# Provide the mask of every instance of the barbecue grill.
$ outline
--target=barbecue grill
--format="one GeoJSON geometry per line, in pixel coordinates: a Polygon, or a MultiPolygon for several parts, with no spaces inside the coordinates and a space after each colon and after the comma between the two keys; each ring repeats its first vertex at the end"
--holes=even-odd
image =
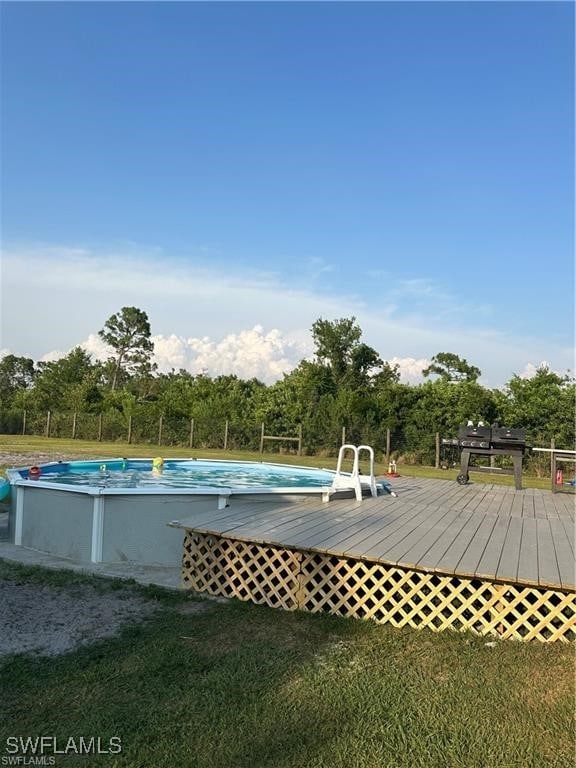
{"type": "Polygon", "coordinates": [[[458,444],[461,450],[460,459],[460,473],[457,478],[458,484],[465,485],[469,479],[468,472],[471,455],[490,456],[508,456],[512,458],[515,484],[516,490],[520,490],[522,486],[522,460],[529,450],[525,441],[525,430],[517,428],[513,429],[498,426],[488,427],[480,424],[475,426],[469,424],[459,427],[458,444]]]}

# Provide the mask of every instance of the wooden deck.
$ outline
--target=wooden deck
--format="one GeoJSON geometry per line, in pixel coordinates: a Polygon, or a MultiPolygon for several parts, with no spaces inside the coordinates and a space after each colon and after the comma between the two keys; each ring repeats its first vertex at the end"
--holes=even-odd
{"type": "Polygon", "coordinates": [[[473,484],[462,486],[453,481],[401,478],[391,483],[398,496],[322,501],[318,496],[292,502],[233,500],[228,508],[195,514],[174,524],[185,529],[182,575],[184,585],[196,591],[237,598],[288,610],[323,612],[420,629],[465,631],[508,639],[570,642],[576,640],[576,585],[574,497],[536,490],[517,491],[503,486],[473,484]]]}
{"type": "Polygon", "coordinates": [[[376,498],[333,500],[325,504],[318,498],[286,503],[265,501],[249,503],[234,499],[228,508],[215,512],[188,517],[179,524],[186,529],[230,539],[301,551],[315,552],[447,575],[573,591],[576,587],[576,563],[574,551],[575,525],[575,497],[532,489],[519,490],[490,484],[459,485],[453,481],[400,478],[391,482],[398,498],[387,495],[376,498]]]}

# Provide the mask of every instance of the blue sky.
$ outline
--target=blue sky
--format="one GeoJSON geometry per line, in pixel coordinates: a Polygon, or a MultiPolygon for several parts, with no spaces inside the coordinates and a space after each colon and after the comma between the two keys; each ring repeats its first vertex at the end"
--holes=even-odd
{"type": "Polygon", "coordinates": [[[148,312],[162,365],[259,375],[271,381],[312,350],[308,331],[314,319],[356,315],[368,341],[385,358],[400,361],[408,379],[438,351],[455,351],[482,369],[486,385],[497,386],[544,360],[561,372],[574,367],[574,5],[568,2],[278,3],[5,3],[1,10],[2,144],[2,318],[0,348],[37,359],[85,342],[97,354],[96,332],[120,306],[136,305],[148,312]]]}

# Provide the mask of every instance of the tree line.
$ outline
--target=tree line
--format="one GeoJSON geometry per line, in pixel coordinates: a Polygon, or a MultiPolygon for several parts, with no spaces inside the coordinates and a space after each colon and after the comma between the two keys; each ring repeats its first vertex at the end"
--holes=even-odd
{"type": "Polygon", "coordinates": [[[152,421],[164,418],[166,424],[192,420],[198,424],[228,421],[236,426],[265,423],[268,434],[291,435],[301,426],[307,452],[334,451],[340,443],[344,427],[348,442],[367,443],[382,451],[388,431],[407,457],[415,461],[431,461],[436,433],[448,438],[456,436],[459,425],[468,420],[525,428],[529,444],[544,446],[554,439],[558,447],[573,448],[575,439],[574,410],[576,387],[574,380],[541,366],[530,380],[514,375],[502,389],[489,389],[479,384],[480,369],[452,352],[440,352],[433,357],[430,366],[423,371],[425,381],[417,385],[401,383],[398,366],[385,361],[376,350],[362,342],[362,331],[354,317],[329,320],[318,318],[310,328],[315,350],[313,360],[303,360],[280,380],[268,386],[257,378],[243,379],[233,374],[213,377],[206,373],[194,375],[183,369],[160,374],[153,362],[153,345],[147,313],[135,307],[125,307],[108,319],[99,333],[112,352],[108,360],[99,362],[79,346],[57,361],[44,362],[9,354],[0,359],[0,430],[5,433],[20,431],[17,414],[25,411],[30,418],[48,412],[98,416],[104,414],[121,422],[133,418],[152,421]]]}

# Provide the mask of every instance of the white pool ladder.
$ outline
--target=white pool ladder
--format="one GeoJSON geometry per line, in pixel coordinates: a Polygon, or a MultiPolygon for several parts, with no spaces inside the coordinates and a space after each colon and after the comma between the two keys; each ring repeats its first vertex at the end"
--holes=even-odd
{"type": "Polygon", "coordinates": [[[368,488],[372,496],[376,497],[378,493],[378,489],[374,473],[374,452],[371,446],[363,445],[357,446],[350,444],[343,444],[340,448],[338,457],[336,473],[331,486],[325,489],[323,495],[323,501],[328,501],[331,494],[339,490],[353,490],[358,501],[362,501],[363,489],[368,488]],[[370,475],[361,475],[359,467],[359,457],[361,451],[367,451],[369,455],[370,465],[370,475]],[[352,451],[353,455],[353,465],[351,473],[342,473],[342,463],[347,451],[352,451]]]}

